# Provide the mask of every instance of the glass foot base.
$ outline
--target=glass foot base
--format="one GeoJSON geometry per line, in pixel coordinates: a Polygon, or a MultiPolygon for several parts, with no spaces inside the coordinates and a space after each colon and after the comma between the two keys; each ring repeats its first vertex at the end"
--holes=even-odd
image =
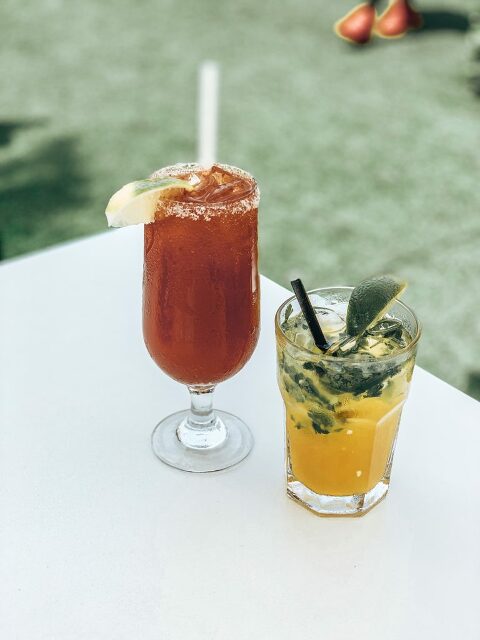
{"type": "Polygon", "coordinates": [[[239,463],[249,454],[253,446],[253,437],[247,425],[234,415],[221,411],[215,411],[216,422],[209,439],[215,443],[211,446],[192,435],[191,430],[185,428],[185,421],[190,416],[190,411],[182,411],[171,415],[161,421],[156,427],[152,434],[152,447],[156,456],[165,463],[180,470],[201,473],[223,470],[239,463]],[[191,442],[195,446],[186,446],[180,439],[183,435],[188,436],[187,431],[190,431],[191,442]]]}
{"type": "Polygon", "coordinates": [[[386,496],[389,486],[387,482],[382,480],[367,493],[348,496],[339,496],[323,495],[315,493],[293,477],[289,477],[287,481],[287,492],[288,496],[306,508],[321,516],[361,516],[365,514],[377,504],[386,496]]]}

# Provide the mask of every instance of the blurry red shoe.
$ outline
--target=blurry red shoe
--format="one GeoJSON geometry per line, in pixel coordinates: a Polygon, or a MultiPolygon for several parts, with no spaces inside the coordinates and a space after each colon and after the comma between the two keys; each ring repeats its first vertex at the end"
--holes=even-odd
{"type": "Polygon", "coordinates": [[[378,18],[375,24],[375,33],[381,37],[386,38],[398,38],[403,36],[410,29],[415,29],[420,27],[422,23],[422,19],[421,14],[412,8],[407,0],[390,0],[389,6],[378,18]]]}
{"type": "Polygon", "coordinates": [[[362,45],[368,43],[371,37],[372,31],[376,16],[375,7],[371,4],[367,2],[358,5],[354,8],[345,16],[336,22],[334,26],[335,34],[351,43],[362,45]]]}

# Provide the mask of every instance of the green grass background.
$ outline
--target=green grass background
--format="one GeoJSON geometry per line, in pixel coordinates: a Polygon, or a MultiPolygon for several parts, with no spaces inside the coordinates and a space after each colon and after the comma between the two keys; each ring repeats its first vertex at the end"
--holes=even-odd
{"type": "MultiPolygon", "coordinates": [[[[225,0],[138,0],[68,2],[60,0],[3,0],[0,18],[2,91],[0,97],[0,231],[4,258],[105,229],[103,212],[106,201],[116,188],[165,164],[195,159],[197,67],[207,57],[222,64],[220,160],[248,168],[261,184],[261,271],[286,286],[291,277],[302,277],[309,288],[328,284],[355,283],[369,274],[393,271],[411,283],[405,298],[417,311],[425,328],[418,362],[440,377],[478,397],[480,393],[480,203],[479,180],[480,103],[466,83],[468,34],[451,29],[427,31],[396,41],[379,41],[362,49],[354,49],[332,35],[332,24],[355,4],[355,0],[225,0]]],[[[419,0],[420,9],[469,12],[479,3],[473,0],[450,3],[419,0]]]]}

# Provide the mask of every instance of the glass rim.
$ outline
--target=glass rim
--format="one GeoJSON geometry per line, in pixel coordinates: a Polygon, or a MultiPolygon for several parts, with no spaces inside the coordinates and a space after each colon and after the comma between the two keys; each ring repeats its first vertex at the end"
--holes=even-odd
{"type": "MultiPolygon", "coordinates": [[[[169,202],[177,208],[182,208],[187,211],[198,210],[229,210],[241,207],[242,211],[258,207],[260,196],[260,191],[257,183],[252,174],[236,166],[216,162],[211,166],[217,166],[229,173],[244,178],[250,182],[250,188],[247,193],[242,195],[235,199],[231,199],[227,201],[210,202],[187,202],[173,199],[165,202],[168,207],[169,202]]],[[[173,177],[190,172],[205,171],[210,168],[195,162],[190,162],[184,163],[180,162],[156,170],[149,176],[150,178],[169,177],[173,177]]]]}
{"type": "MultiPolygon", "coordinates": [[[[361,353],[355,360],[349,360],[348,357],[342,357],[314,352],[304,347],[298,345],[287,336],[281,327],[280,316],[284,308],[293,301],[298,302],[296,296],[292,295],[280,305],[275,315],[275,329],[279,331],[285,340],[296,349],[312,357],[330,362],[354,364],[363,364],[367,362],[372,363],[372,360],[367,357],[367,353],[363,358],[361,353]]],[[[375,360],[384,362],[394,360],[411,351],[417,344],[421,336],[422,328],[418,318],[412,308],[400,300],[396,300],[396,304],[398,304],[409,312],[413,317],[416,323],[416,332],[409,343],[394,354],[384,356],[380,356],[375,360]]],[[[328,287],[321,287],[307,291],[307,295],[334,290],[345,290],[352,291],[355,287],[346,285],[335,285],[328,287]]]]}

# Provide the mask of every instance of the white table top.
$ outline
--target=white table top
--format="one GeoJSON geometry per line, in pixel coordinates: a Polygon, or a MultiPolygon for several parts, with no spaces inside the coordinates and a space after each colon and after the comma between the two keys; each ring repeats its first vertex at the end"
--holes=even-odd
{"type": "Polygon", "coordinates": [[[286,498],[284,486],[283,443],[283,410],[275,379],[273,312],[289,293],[265,278],[262,283],[263,328],[258,349],[244,371],[218,388],[215,405],[242,416],[251,426],[257,443],[251,456],[239,466],[221,474],[195,475],[175,471],[159,462],[150,450],[150,434],[157,420],[187,405],[187,392],[157,369],[143,346],[141,331],[142,228],[132,228],[102,235],[5,264],[0,269],[0,360],[0,638],[7,640],[194,640],[389,639],[420,638],[476,640],[480,637],[480,503],[480,404],[418,368],[401,427],[391,487],[387,500],[361,519],[319,519],[286,498]]]}

